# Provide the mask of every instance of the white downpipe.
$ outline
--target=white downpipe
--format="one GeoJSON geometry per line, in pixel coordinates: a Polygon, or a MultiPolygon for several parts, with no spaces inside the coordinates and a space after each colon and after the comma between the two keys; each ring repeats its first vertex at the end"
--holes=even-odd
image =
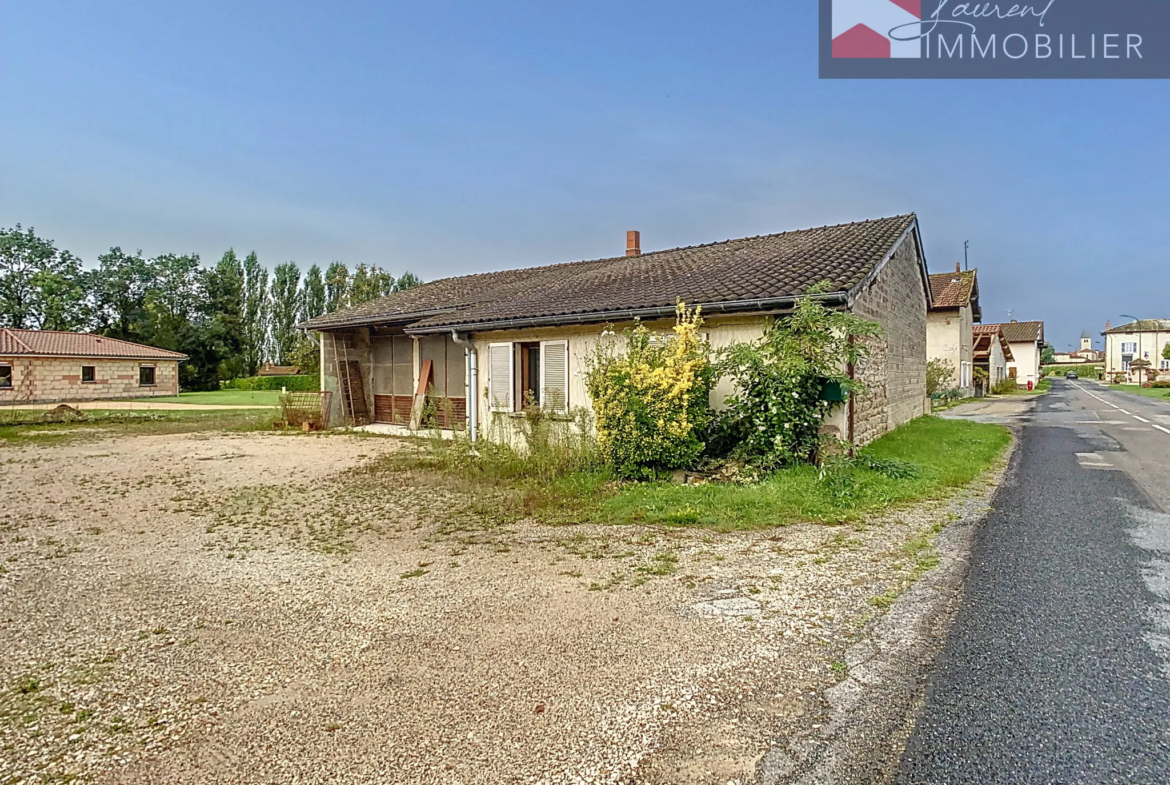
{"type": "Polygon", "coordinates": [[[466,338],[460,336],[457,331],[452,329],[452,340],[457,344],[465,347],[465,362],[466,394],[469,438],[473,442],[477,441],[478,421],[478,398],[477,394],[478,386],[477,353],[473,342],[466,338]]]}

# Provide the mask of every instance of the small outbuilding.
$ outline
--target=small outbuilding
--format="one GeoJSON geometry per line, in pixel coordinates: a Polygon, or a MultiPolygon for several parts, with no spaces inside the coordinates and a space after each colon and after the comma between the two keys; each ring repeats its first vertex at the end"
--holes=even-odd
{"type": "Polygon", "coordinates": [[[178,365],[187,355],[145,345],[92,334],[54,331],[0,328],[0,404],[71,402],[175,395],[179,392],[178,365]]]}

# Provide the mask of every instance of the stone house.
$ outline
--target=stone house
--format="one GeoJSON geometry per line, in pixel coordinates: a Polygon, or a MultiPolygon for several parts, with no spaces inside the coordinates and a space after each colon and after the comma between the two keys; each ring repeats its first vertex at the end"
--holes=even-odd
{"type": "Polygon", "coordinates": [[[1106,378],[1112,380],[1116,374],[1125,374],[1127,383],[1137,383],[1147,381],[1156,373],[1158,379],[1170,379],[1170,361],[1163,357],[1165,348],[1170,342],[1170,320],[1158,319],[1148,319],[1113,327],[1107,322],[1106,329],[1102,334],[1105,339],[1105,364],[1106,378]],[[1131,369],[1131,364],[1140,359],[1149,362],[1152,372],[1139,375],[1136,369],[1131,369]]]}
{"type": "Polygon", "coordinates": [[[962,391],[964,397],[972,396],[974,387],[974,325],[982,320],[976,270],[964,271],[956,264],[955,272],[931,274],[930,281],[933,303],[927,315],[927,359],[940,361],[952,368],[954,386],[962,391]]]}
{"type": "Polygon", "coordinates": [[[975,367],[984,371],[987,375],[989,388],[1010,377],[1009,366],[1014,360],[1013,350],[1003,331],[1003,325],[997,324],[979,325],[973,327],[974,342],[973,346],[975,367]]]}
{"type": "MultiPolygon", "coordinates": [[[[705,334],[713,349],[759,337],[772,319],[790,312],[797,298],[818,282],[829,282],[822,301],[880,323],[883,333],[869,360],[847,371],[868,385],[868,392],[834,408],[828,424],[842,437],[862,445],[925,413],[926,318],[932,295],[916,216],[903,216],[643,253],[638,232],[628,232],[625,256],[442,279],[306,322],[300,326],[319,335],[322,388],[334,391],[332,419],[384,423],[390,432],[417,429],[426,420],[444,429],[470,429],[473,436],[513,441],[526,400],[564,416],[577,407],[592,408],[585,386],[584,365],[607,329],[619,332],[639,320],[655,331],[670,333],[678,300],[702,307],[705,334]]],[[[732,389],[724,382],[713,390],[711,404],[719,409],[732,389]]]]}
{"type": "Polygon", "coordinates": [[[1015,378],[1019,387],[1035,386],[1041,379],[1041,367],[1042,353],[1045,341],[1043,321],[1033,321],[1021,322],[1014,320],[1001,325],[1005,339],[1010,347],[1012,358],[1007,361],[1007,373],[1010,378],[1015,378]]]}
{"type": "Polygon", "coordinates": [[[186,359],[186,355],[126,341],[89,334],[49,331],[0,328],[0,404],[69,402],[171,395],[178,394],[178,363],[186,359]]]}

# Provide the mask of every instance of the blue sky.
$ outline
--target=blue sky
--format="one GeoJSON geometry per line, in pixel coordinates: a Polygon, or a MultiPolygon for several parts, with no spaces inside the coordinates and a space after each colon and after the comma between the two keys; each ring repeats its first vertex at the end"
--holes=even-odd
{"type": "Polygon", "coordinates": [[[228,248],[257,251],[263,261],[374,263],[431,277],[621,254],[626,229],[640,229],[644,249],[658,249],[906,212],[919,214],[931,271],[951,270],[969,239],[972,265],[979,267],[985,320],[1043,318],[1058,350],[1123,313],[1170,318],[1170,154],[1167,149],[1170,85],[1164,82],[831,82],[817,79],[815,2],[482,3],[478,2],[89,2],[7,0],[0,16],[0,225],[25,224],[89,261],[111,245],[157,252],[197,252],[210,262],[228,248]]]}

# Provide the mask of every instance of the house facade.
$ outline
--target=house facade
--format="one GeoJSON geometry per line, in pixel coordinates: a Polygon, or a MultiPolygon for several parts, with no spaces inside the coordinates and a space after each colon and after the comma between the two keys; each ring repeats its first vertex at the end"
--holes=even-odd
{"type": "Polygon", "coordinates": [[[1009,366],[1015,360],[1012,346],[1005,336],[1003,325],[998,324],[980,325],[973,327],[973,350],[975,367],[985,372],[989,388],[1010,377],[1009,366]]]}
{"type": "Polygon", "coordinates": [[[1108,322],[1102,335],[1105,339],[1105,370],[1107,379],[1111,380],[1119,374],[1124,375],[1126,383],[1140,383],[1152,378],[1170,379],[1170,361],[1163,357],[1166,345],[1170,343],[1170,320],[1153,319],[1132,322],[1112,328],[1108,322]],[[1140,359],[1150,363],[1150,373],[1142,373],[1140,380],[1137,369],[1131,368],[1131,364],[1140,359]]]}
{"type": "MultiPolygon", "coordinates": [[[[771,320],[790,312],[797,299],[816,283],[828,282],[822,301],[880,323],[883,331],[868,360],[847,371],[867,385],[867,392],[835,407],[827,425],[840,437],[861,445],[926,412],[926,318],[931,296],[916,216],[903,216],[642,254],[637,232],[628,234],[626,254],[621,257],[442,279],[301,324],[316,333],[321,347],[322,388],[334,391],[334,421],[372,421],[414,430],[429,422],[447,430],[470,429],[475,437],[514,442],[525,405],[538,405],[566,418],[575,409],[592,410],[585,384],[586,363],[601,341],[613,340],[638,320],[655,332],[670,333],[678,300],[702,308],[705,335],[713,348],[760,337],[771,320]]],[[[732,390],[723,382],[712,391],[711,404],[720,409],[732,390]]]]}
{"type": "Polygon", "coordinates": [[[89,334],[0,328],[0,404],[71,402],[174,395],[178,394],[178,364],[186,355],[135,343],[89,334]]]}
{"type": "Polygon", "coordinates": [[[962,271],[957,264],[954,273],[931,274],[930,279],[933,304],[927,316],[927,343],[928,359],[941,361],[952,369],[954,384],[966,398],[974,393],[974,325],[982,320],[976,270],[962,271]]]}
{"type": "Polygon", "coordinates": [[[1013,359],[1007,360],[1007,376],[1015,379],[1020,387],[1036,386],[1041,378],[1041,362],[1044,343],[1044,323],[1040,321],[1031,321],[1021,322],[1013,320],[1009,322],[1000,324],[1013,359]]]}

